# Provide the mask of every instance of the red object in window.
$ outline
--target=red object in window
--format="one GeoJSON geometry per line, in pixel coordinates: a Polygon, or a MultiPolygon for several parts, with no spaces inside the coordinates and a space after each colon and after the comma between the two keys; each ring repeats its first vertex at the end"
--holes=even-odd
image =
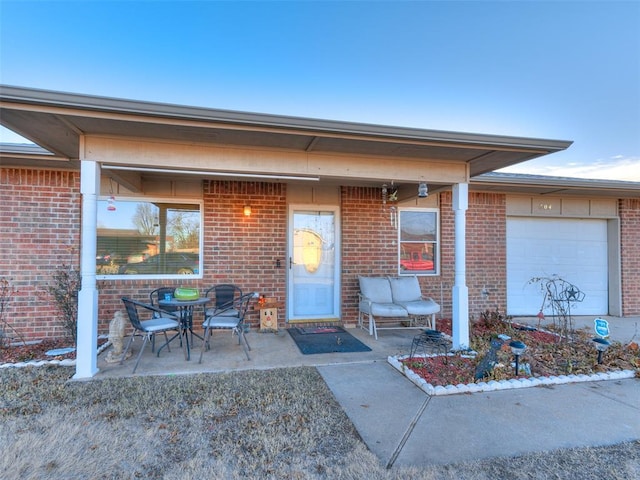
{"type": "Polygon", "coordinates": [[[430,260],[401,260],[400,263],[403,268],[409,270],[434,270],[434,262],[430,260]]]}

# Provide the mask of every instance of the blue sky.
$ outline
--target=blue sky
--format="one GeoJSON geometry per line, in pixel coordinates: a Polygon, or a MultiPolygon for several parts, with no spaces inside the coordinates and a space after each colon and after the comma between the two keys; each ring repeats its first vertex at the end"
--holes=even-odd
{"type": "MultiPolygon", "coordinates": [[[[640,181],[640,1],[516,1],[334,2],[98,1],[61,2],[0,0],[0,83],[10,85],[204,107],[454,131],[572,140],[575,144],[566,151],[508,169],[513,172],[640,181]]],[[[17,141],[16,137],[3,131],[0,141],[17,141]]]]}

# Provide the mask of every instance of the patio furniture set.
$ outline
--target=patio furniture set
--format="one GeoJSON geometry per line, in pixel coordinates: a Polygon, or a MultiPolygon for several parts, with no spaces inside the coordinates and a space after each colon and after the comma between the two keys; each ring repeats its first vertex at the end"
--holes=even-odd
{"type": "Polygon", "coordinates": [[[203,341],[198,362],[202,362],[204,351],[210,349],[210,338],[213,330],[227,330],[238,336],[238,340],[249,361],[251,348],[246,338],[244,320],[252,300],[258,297],[256,292],[244,293],[235,284],[222,284],[209,288],[202,297],[196,289],[183,289],[172,287],[161,287],[152,291],[149,296],[149,304],[126,297],[122,298],[133,330],[119,364],[122,364],[136,336],[143,336],[143,342],[137,357],[133,370],[135,372],[147,343],[151,343],[152,352],[156,351],[155,341],[158,334],[163,334],[165,341],[157,350],[157,356],[166,347],[170,352],[170,345],[175,339],[179,339],[180,345],[184,350],[185,360],[190,360],[194,336],[203,341]],[[204,332],[202,337],[193,331],[193,319],[194,309],[199,306],[203,306],[204,316],[202,327],[204,332]],[[170,339],[166,332],[176,332],[170,339]]]}
{"type": "MultiPolygon", "coordinates": [[[[251,302],[259,296],[256,292],[244,293],[237,285],[223,284],[209,288],[202,297],[196,290],[160,286],[149,294],[149,304],[125,297],[123,299],[133,330],[121,359],[122,364],[136,335],[144,338],[132,372],[135,372],[147,342],[151,343],[152,352],[156,351],[155,341],[157,334],[163,334],[165,341],[157,350],[157,356],[165,347],[170,351],[170,344],[177,338],[184,350],[185,360],[190,360],[193,338],[197,337],[203,342],[198,360],[201,364],[205,350],[210,349],[210,337],[213,330],[228,330],[238,337],[238,342],[242,346],[248,361],[251,348],[246,338],[244,321],[251,302]],[[204,316],[202,337],[193,331],[194,308],[203,306],[204,316]],[[170,339],[166,332],[175,332],[170,339]]],[[[378,330],[395,329],[418,329],[426,331],[414,339],[411,351],[436,343],[443,346],[439,337],[437,343],[431,334],[436,333],[435,314],[440,311],[440,306],[431,298],[423,296],[416,276],[390,277],[371,277],[359,276],[360,287],[358,325],[378,340],[378,330]]]]}

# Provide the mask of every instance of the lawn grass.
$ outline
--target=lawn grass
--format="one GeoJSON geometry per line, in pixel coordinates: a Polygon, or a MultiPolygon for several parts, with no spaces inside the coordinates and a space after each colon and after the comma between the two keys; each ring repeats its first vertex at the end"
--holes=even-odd
{"type": "Polygon", "coordinates": [[[640,442],[635,442],[607,447],[574,449],[461,464],[417,468],[397,467],[387,470],[367,448],[315,368],[307,367],[213,374],[150,376],[70,382],[75,369],[66,367],[0,368],[0,448],[3,452],[0,468],[2,479],[132,479],[136,478],[171,479],[207,478],[226,479],[264,478],[281,479],[460,479],[530,478],[640,479],[640,442]]]}

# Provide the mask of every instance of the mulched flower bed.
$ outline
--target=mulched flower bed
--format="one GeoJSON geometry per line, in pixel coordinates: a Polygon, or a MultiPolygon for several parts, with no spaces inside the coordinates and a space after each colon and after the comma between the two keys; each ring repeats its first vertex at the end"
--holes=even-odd
{"type": "MultiPolygon", "coordinates": [[[[29,362],[31,361],[76,359],[76,350],[62,355],[50,356],[45,353],[49,351],[73,346],[73,340],[65,337],[60,339],[46,339],[40,342],[26,345],[20,345],[0,346],[0,364],[13,363],[29,362]]],[[[102,338],[98,340],[98,348],[108,341],[102,338]]]]}
{"type": "MultiPolygon", "coordinates": [[[[524,378],[522,372],[516,377],[513,363],[514,357],[508,344],[513,340],[522,341],[528,347],[520,359],[520,364],[528,364],[532,377],[589,374],[619,370],[635,370],[640,373],[640,357],[637,344],[623,345],[615,341],[604,354],[602,364],[597,364],[597,352],[592,341],[593,335],[585,329],[573,332],[572,339],[566,339],[552,332],[553,327],[547,327],[549,331],[536,330],[532,331],[522,326],[505,321],[498,315],[490,315],[486,313],[480,320],[471,323],[470,330],[471,349],[478,353],[474,358],[463,355],[405,358],[401,362],[431,385],[436,386],[467,384],[483,381],[524,378]],[[500,334],[510,336],[511,340],[505,342],[497,353],[497,362],[490,374],[481,379],[476,380],[476,367],[489,350],[491,340],[497,338],[500,334]]],[[[437,329],[451,336],[451,320],[440,320],[437,329]]]]}

